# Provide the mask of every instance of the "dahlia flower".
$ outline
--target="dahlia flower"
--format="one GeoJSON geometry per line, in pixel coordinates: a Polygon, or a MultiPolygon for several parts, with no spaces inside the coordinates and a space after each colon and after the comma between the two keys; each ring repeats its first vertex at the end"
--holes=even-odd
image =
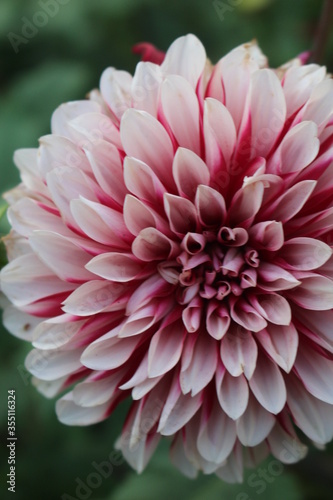
{"type": "Polygon", "coordinates": [[[204,47],[193,34],[178,38],[164,55],[145,46],[146,60],[138,63],[134,75],[108,67],[101,76],[100,89],[92,92],[87,100],[62,104],[52,115],[52,133],[40,139],[40,148],[18,150],[14,158],[23,182],[5,195],[10,206],[8,216],[12,229],[5,239],[9,262],[1,271],[1,289],[7,299],[3,322],[11,333],[33,344],[25,363],[39,391],[49,397],[64,393],[55,405],[59,421],[71,425],[89,425],[106,419],[122,399],[131,398],[131,406],[117,445],[131,466],[142,472],[163,435],[171,438],[171,461],[191,478],[200,470],[231,482],[241,481],[244,467],[253,466],[270,453],[283,462],[292,463],[302,458],[307,450],[295,431],[302,431],[303,440],[324,446],[333,435],[333,83],[325,68],[296,59],[277,69],[271,69],[255,42],[237,47],[213,65],[206,57],[204,47]]]}

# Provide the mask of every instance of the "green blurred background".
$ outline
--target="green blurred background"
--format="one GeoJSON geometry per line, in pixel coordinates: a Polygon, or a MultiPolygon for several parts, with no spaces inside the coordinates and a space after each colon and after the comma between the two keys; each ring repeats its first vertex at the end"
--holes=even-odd
{"type": "MultiPolygon", "coordinates": [[[[12,162],[13,151],[20,147],[36,147],[38,137],[48,133],[51,113],[61,102],[83,98],[90,89],[98,86],[99,77],[104,67],[113,66],[133,72],[138,58],[131,53],[131,46],[140,41],[148,41],[165,50],[176,37],[189,32],[195,33],[203,42],[211,60],[215,61],[236,45],[256,38],[273,66],[279,65],[311,46],[322,2],[317,0],[223,0],[218,1],[184,0],[55,0],[58,12],[51,16],[39,15],[46,0],[0,0],[0,131],[1,156],[0,169],[0,190],[4,191],[19,182],[18,174],[12,162]],[[36,33],[25,41],[19,38],[28,20],[38,25],[36,33]]],[[[333,478],[333,445],[323,452],[313,449],[302,463],[279,469],[269,459],[257,469],[247,473],[244,484],[235,486],[225,484],[216,478],[201,475],[194,481],[184,478],[168,463],[168,443],[162,443],[145,472],[140,477],[116,456],[113,472],[105,479],[96,479],[94,464],[108,460],[115,440],[120,431],[126,408],[126,403],[106,422],[87,428],[70,428],[58,423],[54,411],[54,401],[45,400],[30,384],[22,363],[29,347],[1,329],[0,423],[1,427],[1,500],[14,496],[7,492],[6,477],[8,470],[5,440],[7,434],[6,413],[7,389],[15,389],[17,401],[17,428],[16,499],[52,499],[147,500],[181,498],[185,500],[250,500],[254,499],[323,500],[332,498],[333,478]],[[269,479],[258,482],[266,469],[269,479]]],[[[331,36],[322,61],[333,70],[333,41],[331,36]]],[[[8,229],[6,219],[1,218],[0,233],[5,234],[8,229]]]]}

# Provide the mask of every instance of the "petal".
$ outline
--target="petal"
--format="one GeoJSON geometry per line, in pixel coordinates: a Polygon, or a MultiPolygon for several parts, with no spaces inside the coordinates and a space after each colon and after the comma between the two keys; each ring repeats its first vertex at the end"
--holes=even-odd
{"type": "Polygon", "coordinates": [[[56,402],[56,411],[59,421],[66,425],[84,426],[99,422],[103,420],[107,417],[107,411],[109,406],[109,402],[97,406],[91,407],[85,407],[83,408],[75,403],[72,399],[72,394],[67,394],[56,402]]]}
{"type": "Polygon", "coordinates": [[[130,337],[122,339],[116,337],[104,339],[104,336],[89,345],[83,352],[81,358],[81,363],[88,368],[95,370],[111,370],[119,367],[126,363],[136,349],[141,339],[137,337],[130,337]]]}
{"type": "Polygon", "coordinates": [[[269,324],[266,329],[256,333],[256,337],[274,362],[278,365],[285,371],[289,373],[294,364],[298,348],[299,340],[297,331],[294,325],[291,322],[289,326],[285,326],[269,324]]]}
{"type": "Polygon", "coordinates": [[[197,221],[197,217],[196,210],[194,206],[189,200],[167,193],[164,196],[164,206],[166,214],[170,223],[170,226],[173,231],[179,234],[185,234],[188,232],[196,232],[197,221]]]}
{"type": "Polygon", "coordinates": [[[154,117],[157,117],[158,105],[158,101],[160,90],[160,86],[163,80],[162,70],[160,65],[149,62],[139,62],[136,67],[131,87],[132,101],[132,107],[138,109],[145,111],[154,117]]]}
{"type": "Polygon", "coordinates": [[[331,382],[333,374],[333,364],[332,359],[328,359],[307,346],[300,344],[300,345],[295,363],[296,370],[304,385],[309,392],[318,399],[332,405],[333,403],[333,386],[331,382]]]}
{"type": "Polygon", "coordinates": [[[184,78],[173,75],[166,78],[163,83],[161,89],[161,102],[164,115],[179,146],[187,148],[200,156],[200,141],[199,118],[199,105],[197,97],[190,83],[184,78]]]}
{"type": "Polygon", "coordinates": [[[90,165],[82,149],[73,142],[65,137],[58,136],[54,134],[50,134],[42,137],[39,140],[40,145],[38,162],[41,174],[45,180],[47,173],[51,171],[54,168],[65,166],[74,167],[78,167],[87,173],[90,171],[90,165]]]}
{"type": "Polygon", "coordinates": [[[221,358],[223,363],[230,374],[235,377],[239,376],[244,372],[247,379],[251,378],[256,367],[256,365],[258,350],[257,345],[251,333],[242,329],[234,329],[233,331],[225,335],[221,343],[221,358]]]}
{"type": "Polygon", "coordinates": [[[145,262],[149,262],[152,260],[162,260],[170,258],[174,256],[178,247],[176,243],[163,234],[163,233],[152,227],[147,227],[149,228],[142,229],[133,242],[132,249],[133,254],[139,259],[145,262]]]}
{"type": "Polygon", "coordinates": [[[323,311],[333,309],[333,281],[326,277],[314,274],[307,277],[301,278],[301,284],[290,295],[288,298],[303,308],[318,311],[323,311]]]}
{"type": "Polygon", "coordinates": [[[124,114],[121,121],[120,131],[123,148],[128,156],[131,156],[145,163],[151,168],[166,187],[173,189],[174,185],[172,175],[173,148],[171,140],[165,129],[159,121],[146,112],[133,109],[128,109],[124,114]]]}
{"type": "Polygon", "coordinates": [[[180,321],[175,324],[172,323],[165,327],[162,327],[159,331],[154,334],[150,343],[148,358],[148,373],[149,377],[155,377],[164,374],[173,368],[179,361],[185,336],[185,329],[180,321]]]}
{"type": "Polygon", "coordinates": [[[308,101],[301,112],[302,121],[309,120],[315,122],[318,126],[318,130],[319,134],[326,126],[333,113],[333,83],[330,79],[326,79],[319,83],[312,91],[308,101]]]}
{"type": "Polygon", "coordinates": [[[39,231],[34,231],[29,240],[30,243],[37,256],[62,280],[77,283],[83,282],[94,277],[85,267],[91,256],[86,252],[73,243],[70,239],[49,231],[41,230],[39,231]]]}
{"type": "Polygon", "coordinates": [[[256,309],[243,299],[240,298],[232,302],[230,313],[232,319],[239,325],[248,330],[253,332],[257,332],[266,327],[267,323],[265,319],[258,313],[256,309]]]}
{"type": "Polygon", "coordinates": [[[236,130],[234,122],[228,109],[220,102],[215,99],[206,98],[204,108],[204,120],[203,124],[204,130],[205,152],[205,158],[207,165],[213,176],[215,183],[219,186],[224,177],[219,178],[221,163],[220,159],[222,155],[224,161],[224,165],[228,168],[236,143],[236,130]]]}
{"type": "Polygon", "coordinates": [[[332,255],[332,249],[326,244],[319,240],[305,237],[301,237],[297,238],[293,238],[285,242],[283,248],[280,250],[279,255],[284,261],[284,265],[287,269],[306,270],[311,270],[316,269],[323,265],[332,255]]]}
{"type": "Polygon", "coordinates": [[[284,380],[280,371],[276,364],[268,359],[269,358],[263,354],[258,356],[256,367],[252,377],[249,381],[249,385],[258,402],[268,411],[274,414],[278,414],[283,408],[285,406],[287,394],[284,380]]]}
{"type": "Polygon", "coordinates": [[[275,251],[280,249],[284,243],[284,237],[283,226],[281,222],[271,221],[264,221],[253,225],[248,231],[250,239],[265,249],[271,251],[275,251]]]}
{"type": "Polygon", "coordinates": [[[260,405],[253,396],[250,396],[247,408],[243,415],[238,419],[236,423],[237,435],[241,443],[245,446],[249,446],[251,447],[256,446],[262,442],[270,434],[275,422],[274,416],[260,405]]]}
{"type": "Polygon", "coordinates": [[[200,184],[206,185],[209,184],[210,177],[208,168],[201,158],[192,151],[185,148],[178,148],[173,163],[173,174],[178,190],[180,196],[187,197],[192,200],[196,193],[197,189],[200,184]]]}
{"type": "Polygon", "coordinates": [[[131,107],[131,90],[132,76],[126,71],[117,70],[111,67],[104,70],[100,80],[100,88],[103,99],[107,103],[111,110],[119,120],[127,108],[131,107]]]}
{"type": "Polygon", "coordinates": [[[161,66],[163,73],[167,75],[169,74],[180,75],[190,82],[193,88],[196,88],[198,80],[203,71],[206,61],[206,53],[203,46],[196,36],[189,34],[175,40],[168,49],[164,60],[161,66]]]}
{"type": "Polygon", "coordinates": [[[27,370],[35,376],[43,380],[53,380],[70,374],[82,367],[80,360],[82,349],[78,350],[63,351],[59,350],[44,350],[32,349],[26,358],[25,363],[27,370]]]}
{"type": "Polygon", "coordinates": [[[251,133],[255,151],[255,156],[261,156],[266,157],[275,143],[284,125],[286,114],[286,105],[284,96],[280,81],[274,72],[270,69],[264,69],[254,72],[251,78],[251,98],[250,102],[251,112],[251,122],[252,126],[251,133]]]}
{"type": "Polygon", "coordinates": [[[217,191],[208,186],[204,185],[199,185],[196,192],[195,201],[195,205],[197,209],[199,219],[201,223],[207,227],[222,226],[225,220],[226,216],[226,208],[225,201],[222,195],[217,191]]]}
{"type": "Polygon", "coordinates": [[[76,140],[80,140],[81,136],[76,132],[69,126],[69,122],[79,116],[83,114],[97,112],[101,111],[100,105],[95,102],[88,100],[84,100],[80,101],[74,101],[63,104],[58,107],[54,112],[52,116],[51,122],[51,126],[52,134],[69,138],[75,142],[76,140]]]}
{"type": "Polygon", "coordinates": [[[291,321],[291,310],[288,301],[282,296],[278,294],[273,293],[267,294],[249,295],[249,301],[259,314],[271,323],[278,325],[289,325],[291,321]]]}
{"type": "Polygon", "coordinates": [[[249,394],[248,383],[243,375],[235,377],[226,371],[221,373],[222,377],[217,372],[216,381],[216,389],[219,402],[224,411],[231,419],[236,420],[242,416],[248,406],[249,394]]]}
{"type": "Polygon", "coordinates": [[[124,163],[124,178],[127,189],[143,201],[147,201],[148,203],[157,205],[161,204],[161,201],[166,190],[165,188],[157,176],[150,167],[143,162],[131,157],[126,157],[124,163]]]}
{"type": "Polygon", "coordinates": [[[76,289],[63,303],[63,311],[78,316],[89,316],[101,312],[105,310],[109,311],[121,309],[125,307],[125,299],[122,297],[127,289],[125,284],[100,280],[86,282],[76,289]]]}
{"type": "Polygon", "coordinates": [[[186,369],[181,371],[179,379],[183,394],[191,393],[191,395],[194,396],[199,393],[205,388],[214,376],[217,364],[217,347],[216,343],[213,339],[205,338],[200,333],[194,348],[190,364],[186,369]]]}
{"type": "Polygon", "coordinates": [[[222,464],[224,460],[228,457],[232,450],[236,439],[236,431],[234,422],[228,418],[216,401],[208,417],[208,419],[204,414],[201,422],[200,429],[197,440],[197,445],[199,453],[208,461],[218,464],[222,464]]]}
{"type": "Polygon", "coordinates": [[[139,262],[130,254],[115,252],[109,252],[96,256],[87,263],[85,267],[91,272],[105,279],[118,282],[126,282],[136,278],[136,277],[143,269],[142,263],[139,262]]]}

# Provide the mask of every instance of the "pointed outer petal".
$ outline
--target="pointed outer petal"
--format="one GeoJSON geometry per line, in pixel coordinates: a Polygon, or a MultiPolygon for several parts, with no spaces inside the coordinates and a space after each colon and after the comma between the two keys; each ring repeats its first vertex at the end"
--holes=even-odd
{"type": "Polygon", "coordinates": [[[220,102],[212,98],[206,98],[204,106],[204,119],[203,124],[205,147],[205,160],[209,169],[214,176],[213,178],[219,185],[218,169],[221,165],[220,158],[222,154],[226,166],[228,166],[236,144],[236,128],[232,117],[228,109],[220,102]]]}
{"type": "Polygon", "coordinates": [[[161,102],[164,115],[179,146],[187,148],[200,156],[200,124],[199,105],[197,97],[194,90],[189,82],[183,77],[173,75],[167,77],[164,81],[161,87],[161,102]]]}
{"type": "Polygon", "coordinates": [[[79,116],[69,122],[69,127],[78,133],[81,137],[78,143],[82,148],[84,148],[92,143],[97,145],[101,140],[109,142],[113,144],[121,150],[122,146],[119,130],[109,117],[105,114],[98,112],[94,113],[88,113],[79,116]]]}
{"type": "Polygon", "coordinates": [[[116,337],[104,339],[104,336],[99,339],[88,346],[81,355],[81,363],[88,368],[95,370],[111,370],[119,367],[128,361],[140,342],[142,338],[135,337],[131,337],[123,339],[120,339],[116,337]]]}
{"type": "Polygon", "coordinates": [[[225,95],[225,103],[233,118],[237,130],[238,130],[243,116],[246,98],[248,94],[249,88],[250,75],[259,68],[267,65],[267,60],[260,50],[256,43],[245,44],[234,49],[221,59],[221,71],[223,78],[223,84],[225,95]]]}
{"type": "Polygon", "coordinates": [[[132,107],[138,109],[145,111],[154,117],[157,117],[159,93],[160,93],[160,88],[163,78],[162,70],[160,65],[149,62],[139,62],[136,67],[131,86],[132,102],[132,107]]]}
{"type": "Polygon", "coordinates": [[[237,437],[244,446],[249,447],[247,446],[253,447],[259,445],[270,433],[276,421],[274,416],[263,408],[250,393],[248,405],[246,410],[242,416],[238,419],[236,423],[237,437]]]}
{"type": "Polygon", "coordinates": [[[75,142],[81,140],[81,135],[76,132],[69,126],[69,122],[79,116],[89,113],[94,113],[100,112],[101,108],[99,104],[95,102],[88,100],[84,100],[80,101],[76,101],[68,102],[59,106],[54,112],[52,116],[51,122],[51,126],[52,134],[69,138],[75,142]]]}
{"type": "Polygon", "coordinates": [[[324,402],[319,400],[308,392],[301,382],[295,377],[288,376],[287,384],[288,390],[288,397],[287,402],[296,425],[301,429],[304,434],[317,443],[324,444],[332,440],[333,434],[333,406],[324,402]]]}
{"type": "Polygon", "coordinates": [[[301,283],[298,288],[288,295],[288,299],[294,302],[304,309],[308,309],[314,311],[325,311],[333,308],[333,280],[323,276],[315,274],[314,274],[300,278],[301,283]]]}
{"type": "Polygon", "coordinates": [[[124,179],[127,189],[133,194],[143,201],[147,201],[153,204],[161,204],[166,189],[152,169],[143,162],[134,158],[127,156],[124,161],[124,179]]]}
{"type": "Polygon", "coordinates": [[[250,389],[260,404],[268,411],[274,414],[278,414],[282,410],[285,405],[287,395],[284,380],[280,371],[276,364],[272,361],[264,354],[259,353],[255,370],[249,382],[250,389]]]}
{"type": "Polygon", "coordinates": [[[39,260],[37,256],[33,254],[28,254],[17,258],[5,266],[1,271],[1,290],[16,307],[20,307],[25,306],[39,300],[59,293],[72,291],[75,285],[62,281],[47,267],[39,260]]]}
{"type": "Polygon", "coordinates": [[[333,353],[333,331],[332,327],[333,321],[333,310],[321,311],[316,311],[294,308],[295,310],[293,314],[301,324],[297,328],[307,335],[318,344],[333,353]]]}
{"type": "Polygon", "coordinates": [[[318,130],[317,126],[314,122],[308,121],[303,121],[289,130],[285,136],[278,151],[273,157],[268,168],[272,171],[271,169],[283,175],[293,173],[300,172],[312,162],[316,157],[319,150],[320,142],[317,136],[318,130]],[[276,168],[273,167],[276,160],[276,168]]]}
{"type": "Polygon", "coordinates": [[[139,400],[141,399],[151,392],[154,387],[161,381],[163,381],[164,376],[162,374],[161,376],[153,378],[147,378],[142,382],[135,386],[132,391],[131,396],[133,400],[139,400]]]}
{"type": "Polygon", "coordinates": [[[287,228],[289,233],[293,234],[297,233],[302,235],[305,231],[306,236],[310,236],[314,238],[317,238],[328,233],[331,229],[333,225],[333,207],[325,209],[313,215],[301,217],[289,222],[287,228]]]}
{"type": "Polygon", "coordinates": [[[195,90],[198,81],[204,69],[206,62],[206,53],[204,47],[197,37],[192,34],[188,34],[177,39],[173,42],[167,51],[163,62],[161,65],[162,70],[165,75],[179,75],[185,78],[192,86],[195,90]]]}
{"type": "Polygon", "coordinates": [[[47,173],[51,171],[54,168],[65,166],[74,167],[89,173],[91,170],[89,163],[82,149],[73,142],[65,137],[59,136],[52,134],[41,137],[39,140],[40,148],[39,146],[38,161],[39,171],[45,180],[47,173]]]}
{"type": "Polygon", "coordinates": [[[207,227],[220,226],[225,222],[226,214],[226,208],[225,201],[223,197],[219,192],[212,188],[208,186],[204,185],[199,185],[196,192],[195,201],[195,205],[198,213],[199,221],[207,227]]]}
{"type": "Polygon", "coordinates": [[[162,260],[174,257],[179,251],[179,245],[162,233],[153,227],[148,227],[141,230],[137,237],[134,240],[132,246],[132,251],[135,256],[142,261],[146,262],[150,262],[153,260],[162,260]]]}
{"type": "Polygon", "coordinates": [[[7,216],[10,224],[16,232],[25,237],[29,237],[35,229],[43,229],[47,230],[68,236],[73,236],[73,234],[66,226],[60,216],[54,214],[45,209],[33,199],[23,197],[7,210],[7,216]]]}
{"type": "Polygon", "coordinates": [[[211,336],[217,340],[221,340],[227,332],[229,328],[230,324],[230,315],[228,309],[224,304],[220,305],[210,301],[207,308],[206,319],[206,327],[208,332],[211,336]]]}
{"type": "MultiPolygon", "coordinates": [[[[12,229],[8,235],[2,237],[1,240],[5,247],[7,256],[8,262],[10,262],[17,258],[32,252],[28,240],[24,237],[20,236],[17,232],[12,229]]],[[[0,296],[1,298],[1,293],[0,296]]]]}
{"type": "Polygon", "coordinates": [[[222,80],[223,75],[222,70],[221,59],[213,67],[206,89],[205,98],[209,97],[213,98],[222,103],[225,103],[225,98],[223,85],[222,80]]]}
{"type": "Polygon", "coordinates": [[[188,200],[184,198],[167,193],[164,196],[164,206],[165,212],[169,220],[171,229],[176,233],[181,234],[185,234],[188,232],[196,232],[197,226],[197,213],[194,205],[188,200]]]}
{"type": "Polygon", "coordinates": [[[255,151],[254,156],[261,156],[266,157],[276,142],[280,133],[284,126],[286,115],[286,104],[284,94],[279,80],[273,70],[267,68],[254,72],[251,78],[250,103],[251,113],[251,133],[255,151]]]}
{"type": "Polygon", "coordinates": [[[157,301],[152,300],[148,305],[138,310],[129,317],[123,325],[119,333],[118,337],[121,338],[137,335],[145,331],[169,314],[174,304],[174,300],[172,299],[156,300],[157,301]]]}
{"type": "Polygon", "coordinates": [[[215,474],[221,479],[229,483],[235,484],[236,483],[243,483],[243,466],[242,447],[239,441],[237,440],[233,452],[229,456],[225,464],[220,468],[215,471],[215,474]]]}
{"type": "Polygon", "coordinates": [[[128,194],[126,195],[123,209],[123,213],[125,224],[128,230],[135,236],[139,234],[141,230],[150,227],[157,227],[156,216],[153,210],[140,200],[133,196],[128,194]]]}
{"type": "Polygon", "coordinates": [[[97,379],[94,372],[94,378],[89,378],[75,386],[73,390],[73,400],[78,406],[85,407],[92,407],[101,405],[110,401],[110,399],[114,394],[120,381],[124,375],[123,371],[119,370],[106,377],[97,379]]]}
{"type": "Polygon", "coordinates": [[[115,145],[103,140],[101,140],[96,143],[88,143],[85,148],[86,157],[89,161],[91,169],[99,185],[106,194],[112,198],[117,204],[122,206],[127,190],[124,182],[121,158],[118,150],[115,145]]]}
{"type": "Polygon", "coordinates": [[[269,435],[267,439],[270,450],[274,457],[275,457],[282,462],[290,464],[298,462],[306,456],[308,448],[302,443],[298,440],[297,436],[291,435],[277,422],[269,435]]]}
{"type": "Polygon", "coordinates": [[[316,398],[329,404],[333,404],[333,388],[332,384],[333,368],[333,361],[324,357],[311,348],[304,345],[300,344],[295,363],[295,368],[306,389],[316,398]]]}
{"type": "Polygon", "coordinates": [[[301,284],[301,281],[297,280],[294,275],[287,271],[283,268],[279,266],[265,262],[261,262],[258,268],[258,275],[260,279],[259,285],[261,289],[268,291],[278,291],[292,289],[296,287],[301,284]]]}
{"type": "Polygon", "coordinates": [[[333,251],[328,245],[319,240],[305,237],[300,237],[298,238],[293,238],[285,242],[283,247],[277,255],[283,259],[283,264],[287,269],[304,270],[304,271],[316,269],[323,265],[332,255],[333,251]]]}
{"type": "Polygon", "coordinates": [[[160,434],[156,433],[152,433],[148,435],[142,433],[139,439],[134,447],[130,447],[130,441],[129,436],[131,435],[127,432],[124,434],[122,434],[115,444],[115,449],[121,450],[122,454],[125,458],[127,463],[135,470],[139,473],[143,472],[156,448],[161,438],[160,434]]]}
{"type": "Polygon", "coordinates": [[[156,427],[163,405],[155,389],[145,398],[140,400],[130,432],[129,441],[129,446],[132,450],[144,437],[144,436],[151,432],[153,427],[156,432],[156,427]]]}
{"type": "Polygon", "coordinates": [[[102,97],[116,117],[120,120],[122,115],[127,108],[131,107],[131,93],[132,75],[126,71],[116,70],[115,68],[109,67],[103,71],[100,81],[100,88],[102,97]]]}
{"type": "Polygon", "coordinates": [[[248,383],[243,375],[236,377],[234,377],[227,372],[220,371],[216,373],[216,390],[218,399],[221,406],[224,411],[230,419],[236,420],[241,417],[246,410],[249,398],[249,394],[248,383]]]}
{"type": "Polygon", "coordinates": [[[157,273],[142,282],[133,292],[127,303],[126,308],[126,315],[129,316],[139,309],[143,307],[150,302],[152,298],[159,298],[169,294],[174,288],[167,282],[157,273]]]}
{"type": "Polygon", "coordinates": [[[31,342],[32,342],[33,333],[35,329],[41,321],[41,319],[30,315],[23,312],[11,305],[6,305],[3,311],[2,319],[4,327],[13,335],[18,338],[31,342]]]}
{"type": "Polygon", "coordinates": [[[298,213],[299,213],[310,197],[316,185],[316,181],[312,180],[304,180],[296,184],[283,193],[272,205],[264,210],[263,218],[268,214],[273,216],[275,220],[285,222],[293,218],[298,213]]]}
{"type": "Polygon", "coordinates": [[[44,263],[48,267],[61,279],[69,282],[80,283],[94,278],[94,275],[84,267],[89,261],[91,256],[86,252],[73,243],[70,239],[50,231],[39,230],[33,232],[29,239],[30,244],[35,253],[44,263]]]}
{"type": "Polygon", "coordinates": [[[326,68],[315,64],[308,64],[297,67],[292,67],[286,71],[283,83],[283,89],[287,105],[287,116],[288,118],[304,105],[309,98],[313,89],[326,77],[326,68]]]}
{"type": "Polygon", "coordinates": [[[300,113],[303,121],[309,120],[315,122],[318,126],[318,133],[320,134],[327,124],[333,113],[333,81],[329,78],[328,78],[318,84],[313,90],[308,101],[300,113]]]}
{"type": "Polygon", "coordinates": [[[78,316],[89,316],[104,311],[115,311],[125,308],[128,298],[123,297],[127,290],[127,286],[121,283],[111,282],[100,280],[92,280],[78,287],[63,303],[63,311],[78,316]]]}
{"type": "Polygon", "coordinates": [[[78,350],[60,351],[62,350],[43,350],[33,349],[28,355],[25,360],[25,367],[31,374],[43,380],[52,380],[71,374],[82,367],[80,360],[82,349],[78,350]]]}
{"type": "Polygon", "coordinates": [[[167,132],[161,123],[156,119],[146,112],[133,109],[128,109],[124,114],[121,121],[120,132],[122,143],[126,154],[144,162],[151,168],[167,189],[173,191],[175,187],[172,175],[173,147],[171,140],[167,132]]]}
{"type": "Polygon", "coordinates": [[[33,335],[33,346],[38,349],[43,350],[59,349],[68,343],[79,331],[85,323],[85,320],[81,321],[77,321],[70,315],[65,314],[42,322],[35,328],[33,335]]]}
{"type": "Polygon", "coordinates": [[[107,245],[128,249],[133,237],[129,232],[125,225],[123,215],[118,211],[99,203],[93,202],[80,196],[80,199],[73,199],[70,204],[70,209],[75,221],[78,226],[87,236],[100,243],[107,245]]]}
{"type": "Polygon", "coordinates": [[[278,326],[271,324],[268,325],[266,329],[256,333],[256,339],[257,339],[274,362],[278,365],[287,373],[289,373],[294,364],[298,348],[299,342],[298,332],[292,322],[287,326],[278,326]]]}
{"type": "Polygon", "coordinates": [[[133,375],[129,378],[126,382],[119,386],[119,389],[124,390],[132,389],[133,388],[137,386],[141,383],[147,380],[148,374],[148,352],[146,352],[144,356],[133,375]]]}
{"type": "Polygon", "coordinates": [[[110,405],[109,401],[101,405],[90,407],[82,407],[78,405],[73,401],[73,397],[71,393],[69,393],[56,402],[56,413],[60,422],[66,425],[87,426],[99,422],[105,419],[107,415],[108,408],[110,405]]]}
{"type": "Polygon", "coordinates": [[[196,468],[192,462],[188,458],[185,452],[184,447],[182,432],[178,432],[175,437],[171,445],[170,450],[170,458],[173,465],[179,470],[187,477],[194,480],[197,476],[198,472],[196,468]]]}
{"type": "Polygon", "coordinates": [[[179,379],[180,384],[183,394],[191,393],[192,396],[194,396],[202,391],[207,386],[214,376],[216,369],[218,356],[217,349],[217,344],[214,340],[199,334],[198,338],[196,342],[190,364],[186,369],[180,372],[179,379]]]}
{"type": "Polygon", "coordinates": [[[240,298],[238,300],[232,301],[230,311],[231,318],[239,325],[243,327],[247,330],[249,330],[253,332],[257,332],[266,327],[267,323],[260,313],[247,302],[244,299],[240,298]]]}
{"type": "Polygon", "coordinates": [[[202,404],[202,393],[197,394],[196,396],[192,396],[189,394],[185,395],[181,393],[180,387],[176,384],[172,384],[161,415],[157,431],[164,436],[171,436],[186,425],[186,423],[190,421],[202,404]]]}
{"type": "Polygon", "coordinates": [[[160,329],[152,337],[149,348],[148,361],[148,376],[152,378],[163,375],[172,369],[178,362],[180,358],[186,333],[183,323],[178,321],[160,329]]]}
{"type": "Polygon", "coordinates": [[[185,196],[192,200],[193,200],[199,185],[209,185],[210,177],[209,171],[204,161],[192,151],[188,149],[180,147],[176,152],[173,164],[173,174],[178,190],[180,196],[185,196]]]}
{"type": "Polygon", "coordinates": [[[55,380],[47,381],[41,380],[36,377],[31,377],[31,381],[32,385],[36,388],[38,392],[47,398],[53,398],[59,394],[65,388],[68,377],[64,376],[55,380]]]}
{"type": "Polygon", "coordinates": [[[282,222],[278,222],[274,221],[268,221],[260,222],[254,225],[250,228],[248,232],[250,240],[258,244],[263,248],[269,251],[277,251],[283,246],[284,242],[284,234],[282,222]]]}
{"type": "Polygon", "coordinates": [[[34,189],[36,181],[39,182],[36,177],[39,177],[38,158],[38,154],[39,150],[36,148],[21,148],[15,151],[13,159],[15,164],[19,168],[21,178],[27,187],[34,189]]]}
{"type": "Polygon", "coordinates": [[[143,270],[143,266],[141,262],[138,262],[136,258],[131,254],[113,252],[109,252],[97,256],[88,262],[85,267],[92,273],[105,279],[117,282],[127,282],[136,278],[143,270]]]}
{"type": "Polygon", "coordinates": [[[233,329],[233,331],[228,332],[223,339],[221,343],[221,358],[225,367],[232,376],[237,377],[244,373],[247,379],[251,379],[256,366],[258,351],[257,345],[251,333],[245,330],[237,329],[239,330],[233,329]]]}
{"type": "Polygon", "coordinates": [[[263,198],[264,190],[264,183],[259,181],[257,182],[246,185],[238,190],[232,199],[228,213],[229,224],[233,227],[240,226],[245,227],[249,227],[252,223],[256,215],[260,209],[263,198]]]}
{"type": "Polygon", "coordinates": [[[209,416],[203,410],[197,441],[198,452],[207,460],[221,465],[224,462],[231,452],[234,446],[236,439],[236,429],[235,424],[223,411],[217,401],[215,401],[209,416]]]}
{"type": "Polygon", "coordinates": [[[67,167],[57,167],[47,174],[46,177],[47,186],[54,202],[60,211],[65,222],[70,224],[76,228],[76,224],[70,210],[70,204],[71,200],[77,199],[81,196],[92,201],[98,201],[96,194],[98,187],[90,178],[77,168],[67,167]]]}
{"type": "Polygon", "coordinates": [[[264,294],[249,294],[248,299],[251,304],[261,316],[262,316],[271,323],[278,325],[289,325],[291,321],[291,311],[290,306],[287,300],[282,296],[278,294],[272,293],[268,293],[264,294]]]}

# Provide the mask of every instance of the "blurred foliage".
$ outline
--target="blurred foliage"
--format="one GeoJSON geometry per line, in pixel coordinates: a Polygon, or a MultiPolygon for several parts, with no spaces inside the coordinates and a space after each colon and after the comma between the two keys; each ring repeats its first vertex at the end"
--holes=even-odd
{"type": "MultiPolygon", "coordinates": [[[[148,41],[165,50],[176,37],[189,32],[195,33],[203,42],[211,60],[215,61],[237,44],[256,38],[273,67],[312,47],[312,40],[321,5],[319,0],[242,0],[205,1],[200,0],[22,0],[0,0],[0,133],[1,149],[0,180],[1,192],[19,183],[19,175],[12,162],[13,150],[23,147],[37,147],[39,136],[49,133],[51,112],[62,102],[83,98],[91,88],[97,87],[102,70],[110,65],[133,72],[137,59],[131,52],[131,46],[140,41],[148,41]],[[28,25],[36,33],[22,41],[28,25]],[[40,14],[53,4],[53,15],[40,14]]],[[[22,363],[30,347],[1,330],[0,428],[3,444],[7,434],[6,409],[7,389],[16,389],[17,403],[17,487],[16,500],[35,499],[60,499],[64,492],[76,499],[77,480],[84,482],[94,470],[93,463],[107,460],[124,419],[126,404],[119,408],[110,420],[89,428],[70,428],[58,423],[54,411],[54,401],[45,400],[31,385],[22,363]]],[[[99,500],[162,500],[174,497],[186,500],[230,500],[270,499],[303,500],[327,500],[332,498],[332,446],[325,452],[311,451],[308,458],[300,464],[288,467],[260,494],[248,481],[253,471],[248,472],[243,485],[228,485],[214,477],[201,476],[193,481],[184,478],[170,464],[167,457],[166,443],[162,443],[147,469],[140,477],[125,464],[115,466],[111,475],[84,497],[99,500]]],[[[11,498],[5,484],[8,470],[6,450],[2,447],[4,458],[1,462],[1,499],[11,498]]],[[[324,64],[333,69],[333,41],[331,37],[326,51],[324,64]]],[[[9,230],[5,217],[0,219],[0,237],[9,230]]],[[[269,466],[269,460],[260,467],[269,466]]]]}

